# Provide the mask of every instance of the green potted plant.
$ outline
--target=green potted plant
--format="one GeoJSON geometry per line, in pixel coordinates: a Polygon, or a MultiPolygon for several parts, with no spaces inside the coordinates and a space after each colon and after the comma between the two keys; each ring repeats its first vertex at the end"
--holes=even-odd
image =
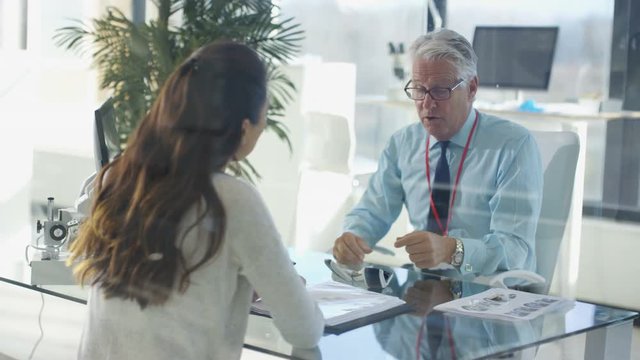
{"type": "MultiPolygon", "coordinates": [[[[290,101],[295,90],[294,85],[280,69],[298,50],[304,33],[292,18],[278,19],[277,8],[268,0],[156,0],[152,3],[157,7],[157,17],[146,22],[136,23],[129,19],[117,8],[109,7],[104,15],[86,24],[78,20],[76,25],[60,28],[54,37],[58,46],[92,56],[93,64],[100,73],[100,88],[109,90],[113,98],[118,133],[123,147],[129,135],[153,103],[159,89],[173,69],[198,47],[220,38],[242,42],[255,49],[268,66],[269,78],[270,102],[267,117],[267,129],[272,131],[292,149],[286,126],[281,122],[286,104],[290,101]]],[[[247,160],[230,165],[230,171],[252,181],[260,176],[247,160]]]]}

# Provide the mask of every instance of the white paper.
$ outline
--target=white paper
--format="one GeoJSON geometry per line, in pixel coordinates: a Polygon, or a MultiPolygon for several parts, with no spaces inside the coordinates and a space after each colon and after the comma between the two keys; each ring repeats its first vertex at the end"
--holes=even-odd
{"type": "Polygon", "coordinates": [[[572,307],[574,303],[572,300],[546,295],[542,295],[507,289],[492,288],[478,294],[451,301],[438,305],[433,309],[446,312],[453,312],[467,315],[490,318],[509,320],[530,320],[544,313],[572,307]]]}
{"type": "MultiPolygon", "coordinates": [[[[405,301],[396,297],[370,291],[338,282],[332,281],[329,281],[310,286],[307,289],[312,298],[317,302],[319,307],[323,314],[326,325],[333,326],[378,313],[388,310],[401,305],[405,304],[405,301]]],[[[252,304],[252,311],[265,315],[269,315],[269,311],[261,300],[252,304]]]]}

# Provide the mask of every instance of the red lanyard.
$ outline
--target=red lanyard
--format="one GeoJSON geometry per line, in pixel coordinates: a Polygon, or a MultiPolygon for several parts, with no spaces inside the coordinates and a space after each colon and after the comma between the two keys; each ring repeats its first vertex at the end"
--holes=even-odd
{"type": "MultiPolygon", "coordinates": [[[[449,317],[444,314],[444,328],[441,330],[446,331],[449,342],[449,346],[451,353],[451,360],[456,360],[457,359],[454,342],[451,330],[451,325],[449,321],[449,317]]],[[[422,315],[422,320],[416,340],[416,346],[415,350],[416,354],[416,359],[418,360],[422,359],[420,349],[420,344],[423,337],[426,321],[428,314],[422,315]]]]}
{"type": "MultiPolygon", "coordinates": [[[[430,137],[428,134],[427,136],[425,157],[426,167],[426,173],[429,195],[431,211],[433,211],[434,217],[443,235],[447,237],[449,224],[453,213],[453,205],[455,201],[456,193],[463,167],[469,147],[470,142],[477,126],[478,120],[478,112],[476,111],[474,123],[467,139],[461,158],[452,193],[447,221],[444,227],[442,224],[441,220],[432,197],[432,193],[430,177],[429,152],[430,137]]],[[[442,157],[445,154],[441,154],[442,157]]]]}

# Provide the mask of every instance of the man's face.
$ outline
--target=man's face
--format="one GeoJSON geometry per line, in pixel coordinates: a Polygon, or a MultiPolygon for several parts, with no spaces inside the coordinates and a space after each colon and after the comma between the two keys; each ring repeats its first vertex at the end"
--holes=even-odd
{"type": "MultiPolygon", "coordinates": [[[[477,76],[469,80],[465,80],[451,92],[450,98],[446,100],[435,100],[428,95],[422,100],[415,100],[416,109],[422,124],[429,133],[439,140],[448,140],[459,131],[463,125],[470,110],[477,88],[477,76]]],[[[412,86],[422,86],[429,90],[436,87],[443,88],[452,88],[460,81],[454,66],[446,60],[429,60],[419,59],[414,61],[412,72],[412,86]]]]}

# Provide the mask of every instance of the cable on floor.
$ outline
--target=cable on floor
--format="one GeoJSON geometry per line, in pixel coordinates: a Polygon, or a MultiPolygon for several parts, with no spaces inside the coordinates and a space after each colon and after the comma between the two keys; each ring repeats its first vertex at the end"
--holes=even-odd
{"type": "Polygon", "coordinates": [[[30,360],[32,359],[38,346],[42,340],[44,336],[44,333],[42,325],[42,315],[44,307],[44,298],[43,293],[40,293],[41,299],[41,305],[38,317],[38,324],[40,332],[40,335],[38,339],[34,345],[30,354],[28,358],[30,360]]]}

